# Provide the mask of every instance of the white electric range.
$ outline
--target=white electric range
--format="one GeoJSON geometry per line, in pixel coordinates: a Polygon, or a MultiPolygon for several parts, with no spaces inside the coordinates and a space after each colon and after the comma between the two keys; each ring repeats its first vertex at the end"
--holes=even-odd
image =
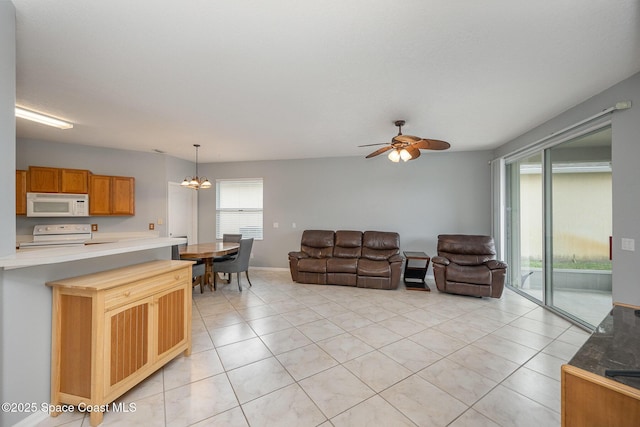
{"type": "Polygon", "coordinates": [[[33,242],[23,242],[19,244],[19,249],[30,248],[40,248],[63,247],[81,246],[91,239],[92,236],[90,224],[56,224],[52,225],[35,225],[33,233],[33,242]]]}

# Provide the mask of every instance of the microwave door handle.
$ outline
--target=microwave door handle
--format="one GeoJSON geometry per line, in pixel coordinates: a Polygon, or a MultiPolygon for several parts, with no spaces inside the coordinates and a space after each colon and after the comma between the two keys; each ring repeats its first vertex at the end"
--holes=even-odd
{"type": "Polygon", "coordinates": [[[74,217],[76,214],[76,208],[77,202],[73,201],[71,203],[71,213],[74,217]]]}

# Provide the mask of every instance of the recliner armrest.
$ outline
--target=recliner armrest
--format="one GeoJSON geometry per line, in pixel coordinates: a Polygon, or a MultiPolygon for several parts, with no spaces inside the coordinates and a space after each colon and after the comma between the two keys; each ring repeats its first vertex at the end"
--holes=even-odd
{"type": "Polygon", "coordinates": [[[485,265],[491,270],[502,269],[506,269],[508,265],[504,262],[499,260],[490,260],[485,263],[485,265]]]}
{"type": "Polygon", "coordinates": [[[303,252],[297,251],[293,251],[288,254],[290,258],[294,258],[300,260],[300,259],[309,258],[309,256],[303,252]]]}
{"type": "Polygon", "coordinates": [[[445,266],[450,264],[450,260],[444,257],[437,256],[432,258],[432,263],[434,264],[438,264],[445,265],[445,266]]]}

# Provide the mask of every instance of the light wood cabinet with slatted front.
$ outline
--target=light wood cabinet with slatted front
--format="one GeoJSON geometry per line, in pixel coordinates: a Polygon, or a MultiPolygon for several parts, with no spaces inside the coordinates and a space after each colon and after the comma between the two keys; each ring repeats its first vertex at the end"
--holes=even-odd
{"type": "MultiPolygon", "coordinates": [[[[52,406],[63,404],[101,406],[107,405],[181,353],[191,355],[191,261],[161,260],[47,283],[53,290],[52,325],[52,406]]],[[[94,427],[102,422],[103,412],[91,411],[90,422],[94,427]]]]}

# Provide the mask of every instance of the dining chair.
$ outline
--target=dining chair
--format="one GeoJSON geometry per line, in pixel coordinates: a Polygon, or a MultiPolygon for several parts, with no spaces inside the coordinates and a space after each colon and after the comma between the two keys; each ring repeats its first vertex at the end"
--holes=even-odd
{"type": "Polygon", "coordinates": [[[247,239],[241,239],[239,243],[239,249],[236,257],[232,259],[214,264],[214,289],[217,289],[217,273],[221,272],[224,273],[237,273],[237,278],[239,291],[241,292],[242,288],[240,278],[240,273],[245,272],[247,280],[252,287],[248,274],[249,262],[254,238],[249,238],[247,239]]]}
{"type": "MultiPolygon", "coordinates": [[[[242,234],[229,234],[225,233],[222,240],[224,244],[224,242],[235,243],[239,243],[242,238],[242,234]]],[[[228,254],[218,257],[213,258],[213,263],[225,261],[232,259],[236,257],[237,253],[232,254],[228,254]]],[[[229,283],[231,278],[229,274],[227,274],[227,277],[223,279],[229,283]]]]}
{"type": "MultiPolygon", "coordinates": [[[[200,260],[192,259],[197,262],[192,265],[192,288],[199,285],[201,293],[203,293],[205,284],[205,264],[200,260]]],[[[185,245],[172,245],[172,260],[181,260],[179,251],[181,246],[187,246],[185,245]]]]}

